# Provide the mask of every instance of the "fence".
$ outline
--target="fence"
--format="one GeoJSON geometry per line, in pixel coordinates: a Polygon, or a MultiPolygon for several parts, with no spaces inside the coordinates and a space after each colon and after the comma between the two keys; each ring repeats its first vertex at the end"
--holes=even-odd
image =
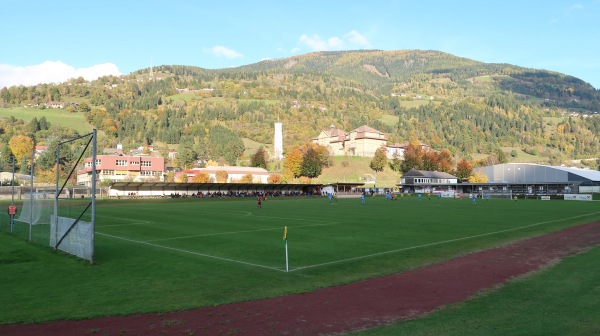
{"type": "MultiPolygon", "coordinates": [[[[35,183],[33,189],[29,186],[14,186],[14,199],[19,201],[21,200],[33,191],[33,193],[44,193],[48,194],[48,198],[52,198],[56,191],[55,186],[36,186],[35,183]]],[[[75,187],[65,187],[61,193],[60,198],[87,198],[91,197],[92,190],[91,187],[86,187],[79,186],[75,187]]],[[[13,186],[0,186],[0,200],[11,200],[13,197],[13,186]]],[[[96,198],[108,198],[108,187],[96,187],[96,198]]]]}

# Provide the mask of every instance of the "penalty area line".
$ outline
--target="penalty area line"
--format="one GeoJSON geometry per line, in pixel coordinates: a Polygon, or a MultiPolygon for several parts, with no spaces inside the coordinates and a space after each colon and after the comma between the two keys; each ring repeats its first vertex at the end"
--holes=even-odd
{"type": "MultiPolygon", "coordinates": [[[[249,230],[226,232],[210,233],[206,234],[192,235],[175,237],[158,239],[147,240],[143,242],[152,242],[173,240],[195,238],[222,235],[240,234],[243,233],[250,233],[266,231],[277,231],[283,229],[280,227],[273,227],[275,228],[270,228],[249,230]]],[[[325,222],[327,223],[311,224],[295,226],[288,226],[291,228],[303,228],[307,227],[324,226],[330,225],[341,224],[341,222],[325,222]]]]}
{"type": "Polygon", "coordinates": [[[519,227],[497,231],[471,236],[453,239],[409,247],[387,251],[350,258],[306,266],[296,267],[289,272],[292,272],[312,268],[330,265],[352,261],[394,253],[410,250],[444,244],[459,241],[482,237],[507,232],[514,231],[526,228],[557,222],[589,216],[599,214],[600,212],[595,212],[593,213],[589,213],[582,215],[559,219],[535,223],[519,227]]]}
{"type": "Polygon", "coordinates": [[[95,233],[112,238],[130,242],[150,246],[160,248],[183,253],[194,255],[202,257],[235,263],[256,267],[263,268],[279,272],[285,272],[285,270],[267,266],[263,265],[255,264],[238,260],[231,259],[220,257],[210,255],[187,250],[165,246],[160,245],[142,241],[135,240],[103,233],[97,232],[95,233]]]}

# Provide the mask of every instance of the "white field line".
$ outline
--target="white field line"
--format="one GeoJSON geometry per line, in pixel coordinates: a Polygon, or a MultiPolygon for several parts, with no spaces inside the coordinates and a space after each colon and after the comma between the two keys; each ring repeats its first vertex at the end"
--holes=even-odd
{"type": "MultiPolygon", "coordinates": [[[[179,208],[171,207],[169,211],[185,212],[204,213],[208,212],[213,213],[220,213],[229,215],[244,216],[248,216],[253,214],[252,212],[248,211],[242,211],[238,210],[230,211],[218,210],[195,208],[196,209],[184,208],[179,208]]],[[[155,210],[155,208],[139,207],[135,208],[138,209],[155,210]]]]}
{"type": "MultiPolygon", "coordinates": [[[[224,235],[236,234],[243,233],[249,233],[254,232],[267,231],[282,230],[281,226],[280,227],[272,228],[249,230],[229,232],[224,232],[204,234],[195,235],[183,236],[168,238],[148,240],[144,242],[152,242],[174,240],[192,238],[211,236],[224,235]]],[[[330,225],[341,224],[341,222],[326,222],[319,224],[312,224],[289,227],[292,228],[299,228],[319,226],[325,226],[330,225]]]]}
{"type": "Polygon", "coordinates": [[[426,244],[409,247],[387,251],[371,254],[329,262],[299,267],[290,270],[290,272],[311,268],[341,263],[373,257],[382,255],[395,253],[410,250],[453,242],[486,236],[523,229],[525,228],[532,227],[555,222],[589,216],[591,215],[600,214],[600,212],[595,212],[582,215],[559,219],[548,221],[540,222],[519,227],[497,231],[477,235],[459,238],[437,242],[426,244]]]}
{"type": "Polygon", "coordinates": [[[96,215],[98,217],[111,219],[130,222],[127,224],[118,224],[100,225],[99,227],[103,228],[108,227],[128,226],[135,225],[142,225],[149,224],[152,222],[150,221],[145,221],[130,219],[122,217],[118,217],[101,215],[100,216],[96,215]]]}
{"type": "Polygon", "coordinates": [[[263,265],[255,264],[237,260],[219,257],[201,253],[186,250],[155,244],[148,242],[140,241],[116,236],[98,232],[96,232],[97,234],[113,238],[135,243],[174,251],[193,255],[225,261],[257,267],[263,268],[280,272],[285,272],[285,270],[271,267],[263,265]]]}

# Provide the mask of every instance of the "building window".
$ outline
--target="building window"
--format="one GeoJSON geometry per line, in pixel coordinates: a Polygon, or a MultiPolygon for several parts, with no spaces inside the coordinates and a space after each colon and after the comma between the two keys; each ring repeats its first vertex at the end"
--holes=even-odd
{"type": "Polygon", "coordinates": [[[96,159],[95,161],[95,165],[97,166],[101,165],[101,160],[100,159],[96,159]]]}
{"type": "Polygon", "coordinates": [[[155,176],[156,174],[156,172],[154,171],[141,171],[140,174],[142,176],[155,176]]]}
{"type": "Polygon", "coordinates": [[[100,174],[105,175],[114,175],[114,170],[102,170],[102,173],[100,174]]]}
{"type": "Polygon", "coordinates": [[[141,166],[146,167],[150,167],[151,165],[151,161],[141,161],[141,166]]]}
{"type": "Polygon", "coordinates": [[[128,164],[132,165],[137,165],[140,163],[136,161],[130,161],[131,162],[128,164]]]}
{"type": "Polygon", "coordinates": [[[126,166],[128,165],[128,161],[126,160],[116,160],[116,165],[119,166],[126,166]]]}

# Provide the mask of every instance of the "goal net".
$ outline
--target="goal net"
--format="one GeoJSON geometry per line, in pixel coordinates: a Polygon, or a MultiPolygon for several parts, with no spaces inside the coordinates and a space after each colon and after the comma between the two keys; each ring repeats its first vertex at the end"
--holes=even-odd
{"type": "Polygon", "coordinates": [[[478,196],[482,199],[502,199],[511,200],[513,195],[512,194],[512,190],[505,190],[507,191],[497,192],[499,191],[491,192],[481,191],[478,196]]]}
{"type": "Polygon", "coordinates": [[[54,204],[52,196],[45,193],[27,193],[22,196],[23,201],[20,212],[14,221],[17,221],[33,225],[44,224],[50,224],[51,215],[53,214],[53,206],[54,204]]]}

